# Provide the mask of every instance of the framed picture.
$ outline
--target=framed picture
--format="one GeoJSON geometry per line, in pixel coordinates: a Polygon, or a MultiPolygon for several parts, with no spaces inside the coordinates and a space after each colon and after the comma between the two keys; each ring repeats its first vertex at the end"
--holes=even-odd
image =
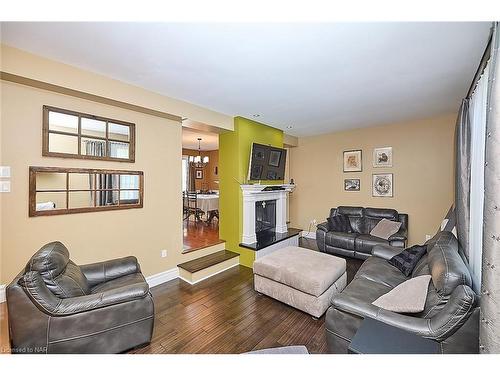
{"type": "Polygon", "coordinates": [[[201,169],[196,169],[195,174],[195,178],[198,179],[203,179],[203,170],[201,169]]]}
{"type": "Polygon", "coordinates": [[[347,191],[360,191],[360,179],[344,179],[344,190],[347,191]]]}
{"type": "Polygon", "coordinates": [[[373,167],[392,167],[392,147],[386,147],[382,148],[375,148],[373,152],[373,167]]]}
{"type": "Polygon", "coordinates": [[[361,172],[362,170],[362,150],[350,150],[348,151],[344,151],[343,156],[343,172],[361,172]]]}
{"type": "Polygon", "coordinates": [[[372,185],[372,195],[375,197],[393,197],[393,174],[391,173],[389,174],[373,174],[372,185]]]}
{"type": "Polygon", "coordinates": [[[281,156],[281,152],[280,151],[272,150],[270,152],[269,161],[269,165],[275,167],[279,167],[280,163],[281,156]]]}

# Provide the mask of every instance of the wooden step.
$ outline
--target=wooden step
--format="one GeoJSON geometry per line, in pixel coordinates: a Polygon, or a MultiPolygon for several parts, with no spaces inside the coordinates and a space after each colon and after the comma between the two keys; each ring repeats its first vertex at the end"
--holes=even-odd
{"type": "Polygon", "coordinates": [[[191,284],[193,284],[203,280],[216,274],[224,271],[239,264],[239,254],[237,253],[226,250],[222,250],[178,265],[179,271],[179,277],[191,284]]]}

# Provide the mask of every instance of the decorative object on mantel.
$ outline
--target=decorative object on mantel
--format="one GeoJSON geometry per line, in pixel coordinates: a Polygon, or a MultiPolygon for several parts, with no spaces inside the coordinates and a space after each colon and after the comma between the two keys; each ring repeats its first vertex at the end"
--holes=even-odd
{"type": "Polygon", "coordinates": [[[392,167],[392,147],[386,147],[382,148],[375,148],[373,152],[373,167],[392,167]]]}
{"type": "Polygon", "coordinates": [[[373,174],[372,185],[372,195],[375,197],[393,197],[393,173],[389,174],[373,174]]]}
{"type": "Polygon", "coordinates": [[[347,191],[360,191],[360,179],[344,179],[344,190],[347,191]]]}
{"type": "Polygon", "coordinates": [[[198,179],[203,179],[203,169],[197,169],[196,171],[195,178],[198,179]]]}
{"type": "Polygon", "coordinates": [[[343,172],[361,172],[362,170],[362,150],[347,150],[349,151],[344,151],[343,156],[343,172]]]}
{"type": "Polygon", "coordinates": [[[193,164],[196,168],[204,168],[209,162],[209,157],[207,156],[201,156],[201,142],[202,138],[197,138],[199,144],[198,149],[198,155],[196,156],[189,156],[188,161],[193,164]]]}

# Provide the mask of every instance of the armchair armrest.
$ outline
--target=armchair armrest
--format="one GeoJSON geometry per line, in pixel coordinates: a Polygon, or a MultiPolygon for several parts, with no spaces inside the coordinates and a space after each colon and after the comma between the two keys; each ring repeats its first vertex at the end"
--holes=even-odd
{"type": "Polygon", "coordinates": [[[144,298],[149,292],[149,286],[145,283],[138,283],[116,288],[99,293],[76,297],[62,299],[57,297],[49,291],[38,272],[32,271],[25,274],[21,284],[31,300],[39,309],[52,316],[64,316],[83,312],[144,298]]]}
{"type": "Polygon", "coordinates": [[[403,251],[403,249],[398,247],[394,247],[389,245],[375,245],[372,249],[372,255],[383,259],[388,260],[395,256],[403,251]]]}
{"type": "Polygon", "coordinates": [[[410,316],[396,313],[382,309],[379,310],[376,319],[387,324],[415,333],[422,337],[438,341],[442,341],[454,333],[465,323],[472,313],[477,302],[477,296],[468,286],[462,285],[455,288],[448,301],[441,311],[429,319],[410,316]]]}
{"type": "Polygon", "coordinates": [[[140,272],[140,267],[135,256],[129,256],[127,257],[121,258],[90,264],[80,266],[81,270],[87,279],[90,287],[94,287],[94,286],[114,279],[120,277],[135,273],[140,272]]]}
{"type": "Polygon", "coordinates": [[[317,225],[317,230],[322,230],[320,231],[328,232],[329,230],[328,226],[328,222],[324,222],[317,225]]]}

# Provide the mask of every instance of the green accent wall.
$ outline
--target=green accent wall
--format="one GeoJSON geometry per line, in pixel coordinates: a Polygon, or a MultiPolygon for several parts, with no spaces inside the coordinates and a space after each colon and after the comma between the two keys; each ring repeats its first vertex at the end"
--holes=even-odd
{"type": "MultiPolygon", "coordinates": [[[[255,252],[239,246],[242,234],[242,195],[239,183],[247,183],[248,168],[252,143],[257,143],[279,147],[283,147],[283,131],[277,129],[264,124],[241,117],[235,117],[234,122],[234,130],[219,135],[219,179],[220,201],[219,210],[220,216],[219,237],[226,241],[226,249],[240,254],[240,264],[251,268],[255,259],[255,252]]],[[[262,184],[283,183],[279,181],[261,181],[262,184]]]]}

